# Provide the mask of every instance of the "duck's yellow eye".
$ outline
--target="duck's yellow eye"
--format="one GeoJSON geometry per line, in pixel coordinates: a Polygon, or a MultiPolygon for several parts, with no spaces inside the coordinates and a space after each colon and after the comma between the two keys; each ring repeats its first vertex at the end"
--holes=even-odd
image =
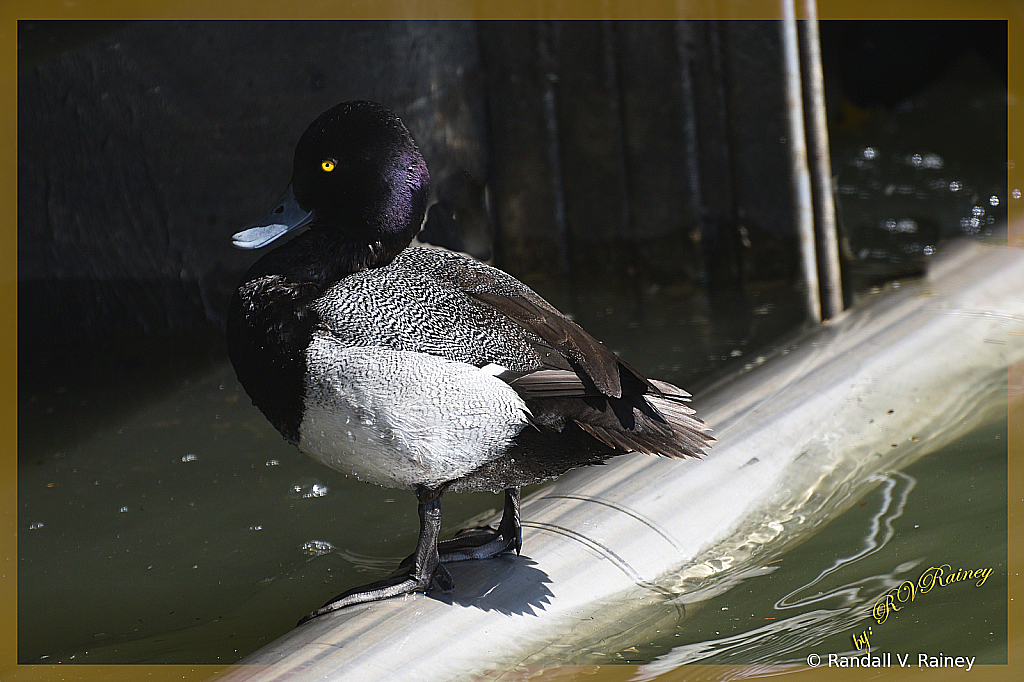
{"type": "Polygon", "coordinates": [[[335,169],[336,165],[335,161],[331,159],[326,159],[321,162],[321,167],[324,172],[331,172],[335,169]]]}

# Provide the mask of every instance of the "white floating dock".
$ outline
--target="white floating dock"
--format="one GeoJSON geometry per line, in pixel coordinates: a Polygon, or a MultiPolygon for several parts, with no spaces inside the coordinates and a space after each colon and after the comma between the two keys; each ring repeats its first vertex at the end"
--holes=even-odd
{"type": "Polygon", "coordinates": [[[876,473],[900,468],[988,420],[1005,407],[1006,367],[1024,360],[1024,249],[963,243],[935,262],[926,278],[872,298],[737,377],[697,394],[693,403],[719,440],[706,460],[673,461],[640,455],[625,455],[604,466],[576,470],[522,502],[523,556],[450,565],[457,586],[447,602],[419,595],[345,609],[301,626],[217,676],[217,680],[446,680],[508,669],[517,664],[571,662],[574,650],[627,630],[635,620],[662,613],[673,623],[682,617],[664,586],[678,582],[681,575],[709,575],[724,567],[757,566],[761,557],[811,533],[816,522],[839,513],[850,497],[831,494],[843,487],[864,485],[876,473]]]}

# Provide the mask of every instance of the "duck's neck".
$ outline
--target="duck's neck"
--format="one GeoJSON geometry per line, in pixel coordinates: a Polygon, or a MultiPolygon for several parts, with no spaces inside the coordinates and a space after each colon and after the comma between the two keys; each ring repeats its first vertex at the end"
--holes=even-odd
{"type": "Polygon", "coordinates": [[[386,236],[366,239],[340,238],[328,232],[322,233],[312,230],[301,238],[305,243],[301,246],[308,256],[310,280],[333,283],[355,272],[387,265],[403,250],[411,243],[411,237],[405,236],[390,237],[386,236]]]}

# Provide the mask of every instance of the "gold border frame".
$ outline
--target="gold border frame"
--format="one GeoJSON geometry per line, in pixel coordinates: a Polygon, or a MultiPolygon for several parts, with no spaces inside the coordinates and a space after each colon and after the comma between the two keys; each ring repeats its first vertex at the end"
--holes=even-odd
{"type": "MultiPolygon", "coordinates": [[[[281,9],[278,2],[261,0],[105,0],[70,2],[63,0],[6,0],[0,8],[0,73],[2,80],[0,116],[9,123],[0,127],[0,191],[4,206],[17,206],[17,19],[219,19],[224,18],[323,19],[443,19],[447,18],[492,19],[779,19],[781,0],[608,0],[535,0],[513,3],[503,0],[356,0],[348,2],[329,0],[281,9]]],[[[0,332],[0,443],[0,486],[4,493],[0,498],[0,612],[6,616],[0,622],[0,679],[37,680],[205,680],[230,667],[219,665],[184,666],[17,665],[17,404],[16,400],[17,376],[17,229],[16,224],[0,231],[0,332]]],[[[1024,631],[1021,627],[1024,590],[1018,574],[1024,563],[1024,398],[1008,403],[1009,428],[1008,487],[1008,665],[985,666],[973,673],[987,679],[1015,679],[1012,671],[1024,669],[1024,631]]],[[[1002,19],[1008,22],[1008,44],[1021,46],[1024,29],[1024,3],[1011,0],[902,0],[896,3],[880,0],[818,0],[820,19],[1002,19]]],[[[1008,190],[1024,189],[1024,120],[1020,98],[1024,95],[1024,49],[1009,50],[1008,155],[1008,190]]],[[[581,677],[596,681],[628,680],[636,673],[636,665],[527,667],[521,677],[565,680],[581,677]]],[[[859,679],[886,680],[907,675],[933,680],[960,675],[964,671],[947,669],[907,672],[893,669],[846,670],[844,675],[859,679]]],[[[717,666],[685,666],[658,679],[667,681],[695,677],[710,679],[736,677],[717,666]]],[[[1024,249],[1024,202],[1008,198],[1010,245],[1024,249]]],[[[832,678],[836,670],[798,668],[807,680],[832,678]]],[[[1024,385],[1024,363],[1010,368],[1008,375],[1014,386],[1024,385]]]]}

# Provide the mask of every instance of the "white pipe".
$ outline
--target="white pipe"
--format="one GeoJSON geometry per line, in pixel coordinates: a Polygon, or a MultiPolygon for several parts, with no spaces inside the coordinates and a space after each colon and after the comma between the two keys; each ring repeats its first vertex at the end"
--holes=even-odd
{"type": "Polygon", "coordinates": [[[696,394],[695,405],[720,440],[705,460],[673,461],[637,455],[620,456],[609,465],[575,470],[522,502],[523,556],[450,565],[456,584],[449,602],[418,596],[347,608],[297,628],[215,679],[238,681],[339,679],[352,680],[447,680],[529,663],[571,662],[574,651],[624,630],[638,619],[681,619],[681,605],[668,603],[684,575],[711,575],[723,565],[756,567],[768,555],[812,532],[814,527],[853,501],[835,491],[861,487],[878,471],[898,469],[991,418],[1006,381],[1006,367],[1024,359],[1024,250],[966,244],[935,263],[926,278],[860,304],[737,377],[696,394]]]}

